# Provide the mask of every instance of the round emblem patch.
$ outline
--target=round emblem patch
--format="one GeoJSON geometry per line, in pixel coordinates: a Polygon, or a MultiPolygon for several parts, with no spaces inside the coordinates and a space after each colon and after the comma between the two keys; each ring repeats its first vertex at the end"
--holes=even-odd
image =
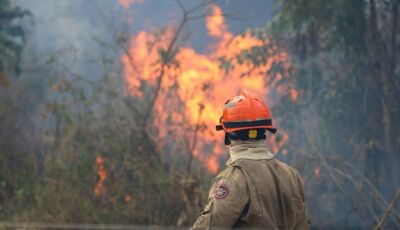
{"type": "Polygon", "coordinates": [[[223,183],[221,184],[219,184],[214,193],[214,197],[217,199],[222,199],[226,198],[229,194],[229,189],[227,185],[223,183]]]}

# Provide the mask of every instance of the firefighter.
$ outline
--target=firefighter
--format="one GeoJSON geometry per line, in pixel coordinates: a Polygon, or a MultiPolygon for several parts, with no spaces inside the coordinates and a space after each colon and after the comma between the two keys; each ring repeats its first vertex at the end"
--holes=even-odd
{"type": "Polygon", "coordinates": [[[238,96],[226,102],[220,124],[216,128],[225,132],[225,144],[230,146],[230,158],[227,163],[227,167],[214,178],[209,192],[208,203],[195,222],[192,229],[248,228],[253,229],[309,229],[302,181],[297,170],[277,160],[266,146],[265,141],[266,137],[265,132],[275,133],[277,131],[272,124],[271,113],[262,100],[244,91],[238,96]]]}

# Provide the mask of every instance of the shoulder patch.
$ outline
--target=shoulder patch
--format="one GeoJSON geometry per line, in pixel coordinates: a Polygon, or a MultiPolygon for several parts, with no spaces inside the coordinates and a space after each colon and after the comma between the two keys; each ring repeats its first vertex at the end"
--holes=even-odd
{"type": "Polygon", "coordinates": [[[214,195],[215,198],[218,199],[222,199],[226,198],[229,194],[229,188],[227,184],[223,182],[219,182],[215,188],[214,195]]]}

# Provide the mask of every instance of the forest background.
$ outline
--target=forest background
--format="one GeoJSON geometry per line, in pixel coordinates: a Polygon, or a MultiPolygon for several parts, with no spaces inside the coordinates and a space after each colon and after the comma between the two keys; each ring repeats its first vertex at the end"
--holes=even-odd
{"type": "Polygon", "coordinates": [[[33,228],[47,225],[112,226],[190,226],[204,206],[212,177],[223,168],[228,157],[228,150],[223,144],[223,135],[215,131],[225,101],[245,89],[262,97],[271,108],[278,134],[268,137],[268,144],[277,158],[297,168],[302,175],[312,229],[341,228],[400,228],[400,132],[400,70],[398,57],[400,49],[399,0],[329,0],[209,1],[103,0],[99,1],[65,0],[56,1],[0,0],[0,226],[27,226],[33,228]]]}

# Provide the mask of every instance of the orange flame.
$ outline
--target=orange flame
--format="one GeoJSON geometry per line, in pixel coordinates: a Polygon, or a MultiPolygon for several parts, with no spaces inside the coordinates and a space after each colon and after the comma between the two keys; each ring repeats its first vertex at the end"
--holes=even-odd
{"type": "Polygon", "coordinates": [[[212,4],[214,5],[211,5],[211,10],[212,12],[211,16],[206,17],[206,27],[208,31],[208,34],[213,37],[219,38],[223,37],[230,38],[231,36],[226,25],[222,10],[216,5],[212,4]]]}
{"type": "MultiPolygon", "coordinates": [[[[124,67],[127,94],[134,96],[143,96],[142,91],[143,87],[154,86],[163,72],[163,79],[160,89],[159,96],[154,106],[154,114],[157,114],[154,123],[155,127],[161,127],[157,135],[160,145],[166,144],[169,134],[173,133],[175,140],[179,137],[183,139],[198,135],[196,145],[192,155],[203,163],[210,173],[216,173],[219,167],[218,160],[224,151],[223,144],[223,134],[216,132],[214,127],[218,122],[223,109],[223,102],[234,96],[240,91],[244,89],[265,98],[266,103],[270,105],[268,96],[273,87],[281,95],[295,95],[289,86],[276,85],[284,77],[278,74],[273,77],[267,73],[275,62],[282,63],[285,71],[289,69],[290,65],[288,54],[280,50],[269,41],[261,41],[248,34],[236,37],[230,32],[223,16],[222,10],[216,5],[211,5],[212,16],[206,17],[205,21],[209,36],[213,37],[215,41],[210,47],[210,51],[206,53],[199,53],[190,47],[182,47],[177,51],[173,61],[168,62],[162,71],[160,67],[162,62],[162,51],[167,49],[169,43],[174,35],[175,31],[171,25],[162,33],[154,33],[143,31],[132,37],[127,54],[120,57],[124,67]],[[243,51],[255,47],[265,46],[267,45],[274,49],[276,54],[272,54],[264,65],[257,66],[247,63],[240,63],[234,58],[243,51]],[[232,67],[228,73],[218,65],[220,56],[234,61],[232,67]],[[204,154],[209,151],[213,154],[204,154]]],[[[284,143],[276,147],[281,149],[284,143]]]]}
{"type": "Polygon", "coordinates": [[[104,194],[105,190],[104,183],[107,177],[107,173],[105,167],[105,158],[99,155],[96,155],[96,166],[98,171],[97,173],[98,179],[94,189],[94,193],[97,197],[103,194],[104,194]]]}
{"type": "Polygon", "coordinates": [[[290,97],[293,102],[296,102],[298,100],[299,94],[298,90],[294,88],[291,88],[290,91],[290,97]]]}

